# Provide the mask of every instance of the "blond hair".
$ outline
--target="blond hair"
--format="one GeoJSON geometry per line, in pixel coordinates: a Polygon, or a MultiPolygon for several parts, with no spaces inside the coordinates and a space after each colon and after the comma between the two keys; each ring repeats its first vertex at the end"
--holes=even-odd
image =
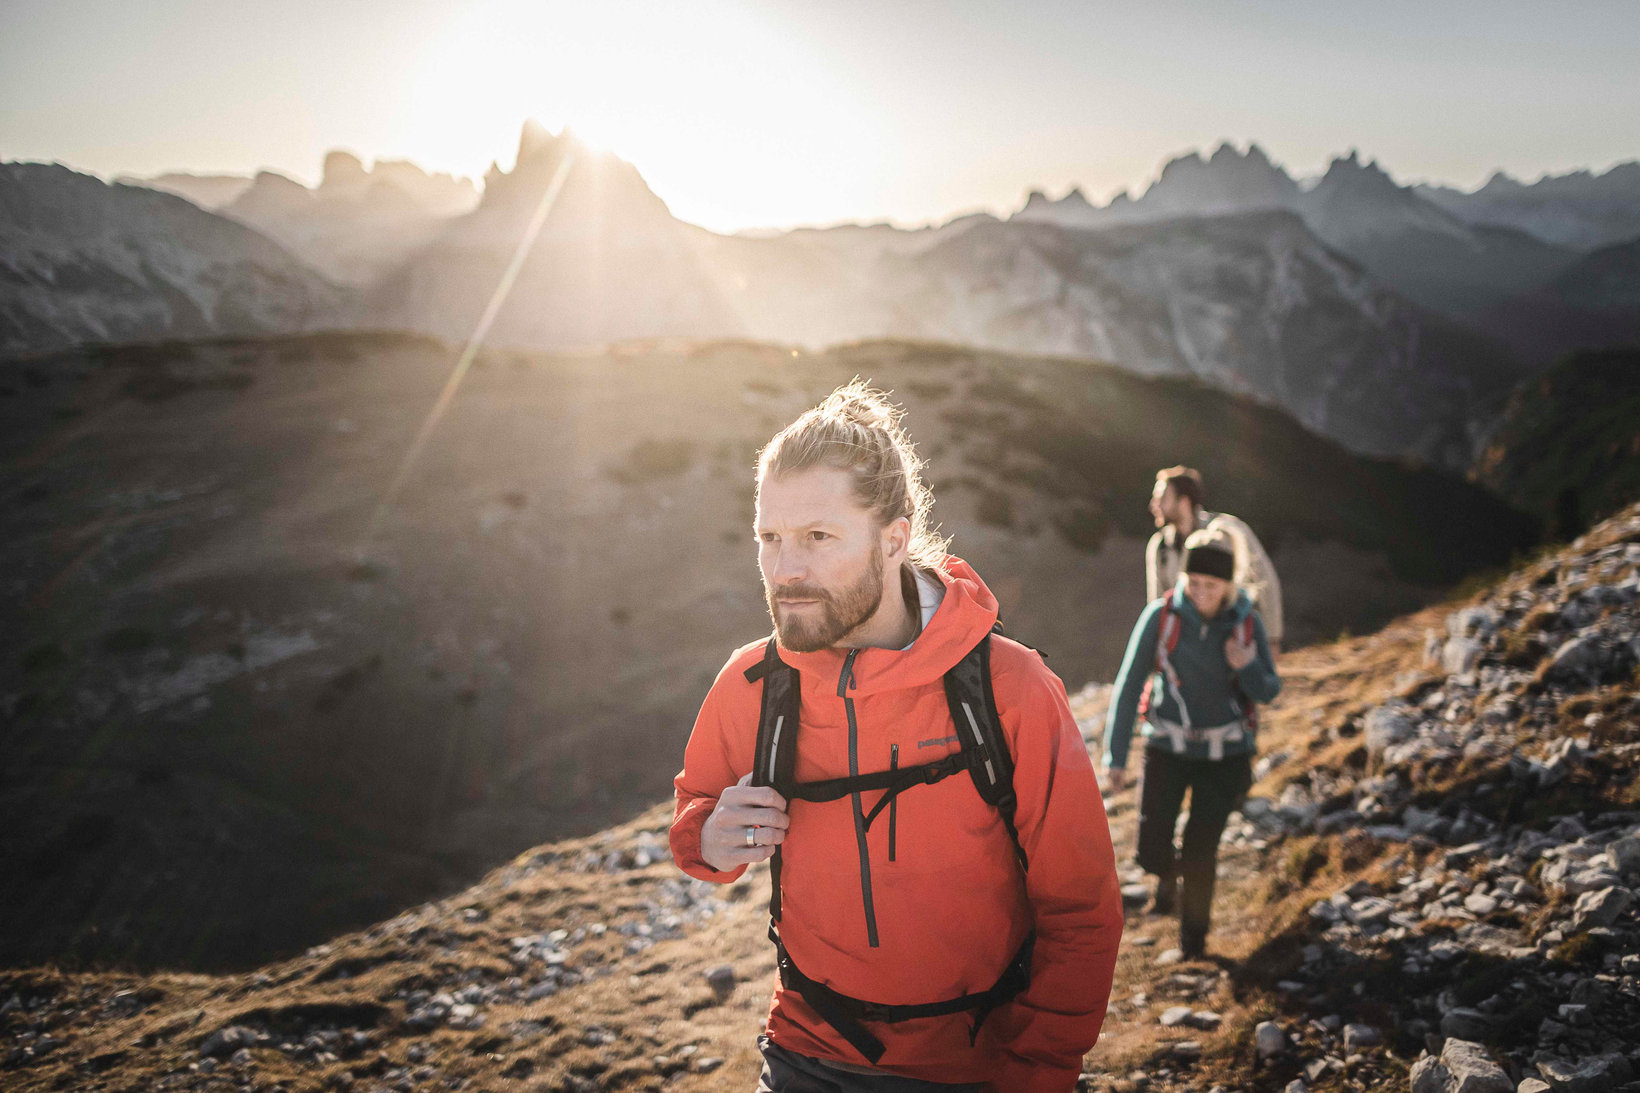
{"type": "Polygon", "coordinates": [[[948,542],[928,523],[934,497],[922,478],[923,463],[900,424],[904,411],[888,401],[888,395],[857,379],[833,391],[826,399],[779,431],[758,455],[758,487],[771,475],[781,476],[821,465],[850,473],[857,498],[882,527],[903,516],[911,523],[911,536],[908,552],[911,562],[926,568],[936,568],[947,556],[948,542]]]}

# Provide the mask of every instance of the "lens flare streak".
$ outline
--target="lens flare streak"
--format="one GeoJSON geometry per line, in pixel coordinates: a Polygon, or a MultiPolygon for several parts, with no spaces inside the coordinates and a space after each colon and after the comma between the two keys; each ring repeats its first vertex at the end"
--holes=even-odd
{"type": "Polygon", "coordinates": [[[362,560],[382,521],[399,494],[422,450],[448,408],[510,292],[566,180],[575,160],[575,150],[568,149],[543,194],[508,265],[439,396],[428,413],[373,513],[369,524],[356,552],[356,557],[362,560]]]}

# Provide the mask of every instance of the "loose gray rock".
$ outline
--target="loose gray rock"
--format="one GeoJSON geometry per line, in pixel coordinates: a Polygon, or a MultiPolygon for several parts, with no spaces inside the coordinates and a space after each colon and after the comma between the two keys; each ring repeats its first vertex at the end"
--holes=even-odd
{"type": "Polygon", "coordinates": [[[1546,681],[1568,685],[1587,684],[1597,682],[1601,673],[1601,651],[1597,638],[1590,633],[1571,639],[1556,652],[1545,675],[1546,681]]]}
{"type": "Polygon", "coordinates": [[[1370,757],[1375,760],[1380,759],[1387,748],[1410,739],[1417,734],[1417,721],[1413,709],[1403,702],[1395,701],[1368,711],[1363,720],[1363,735],[1370,757]]]}
{"type": "Polygon", "coordinates": [[[1573,1061],[1551,1060],[1538,1062],[1538,1070],[1555,1093],[1601,1093],[1626,1082],[1632,1077],[1632,1069],[1624,1055],[1611,1053],[1573,1061]]]}
{"type": "Polygon", "coordinates": [[[1282,1027],[1271,1021],[1263,1021],[1256,1026],[1254,1036],[1256,1055],[1261,1061],[1284,1053],[1288,1048],[1288,1038],[1282,1027]]]}
{"type": "Polygon", "coordinates": [[[1522,1079],[1516,1089],[1516,1093],[1550,1093],[1551,1089],[1548,1083],[1539,1078],[1528,1077],[1522,1079]]]}
{"type": "Polygon", "coordinates": [[[1457,1007],[1445,1014],[1440,1021],[1440,1028],[1442,1035],[1453,1038],[1458,1042],[1473,1041],[1485,1038],[1492,1031],[1493,1023],[1491,1018],[1477,1010],[1465,1007],[1457,1007]]]}
{"type": "Polygon", "coordinates": [[[1166,1027],[1176,1027],[1188,1020],[1192,1012],[1189,1006],[1175,1006],[1168,1009],[1159,1016],[1159,1023],[1166,1027]]]}
{"type": "Polygon", "coordinates": [[[246,1026],[235,1025],[226,1027],[213,1032],[204,1040],[199,1049],[200,1058],[213,1058],[231,1055],[239,1049],[255,1045],[259,1039],[258,1032],[246,1026]]]}
{"type": "Polygon", "coordinates": [[[1482,1044],[1450,1037],[1443,1046],[1440,1057],[1441,1062],[1449,1073],[1451,1082],[1447,1093],[1514,1093],[1514,1085],[1500,1066],[1491,1059],[1482,1044]]]}
{"type": "Polygon", "coordinates": [[[725,964],[710,968],[705,974],[705,980],[715,993],[722,995],[727,995],[733,991],[737,983],[735,972],[731,965],[725,964]]]}
{"type": "Polygon", "coordinates": [[[1619,873],[1630,877],[1640,875],[1640,834],[1630,834],[1610,844],[1608,851],[1619,873]]]}
{"type": "Polygon", "coordinates": [[[1451,1073],[1438,1057],[1426,1056],[1416,1061],[1410,1071],[1410,1085],[1411,1093],[1451,1093],[1453,1086],[1451,1073]]]}
{"type": "Polygon", "coordinates": [[[1382,1041],[1382,1037],[1378,1030],[1368,1025],[1357,1023],[1352,1023],[1345,1026],[1344,1031],[1344,1043],[1347,1051],[1354,1052],[1362,1049],[1379,1045],[1382,1041]]]}
{"type": "Polygon", "coordinates": [[[1577,932],[1596,927],[1610,927],[1628,908],[1633,901],[1633,894],[1626,889],[1614,886],[1595,891],[1587,892],[1579,896],[1574,907],[1573,931],[1577,932]]]}
{"type": "Polygon", "coordinates": [[[1442,666],[1449,675],[1460,675],[1468,673],[1474,670],[1485,650],[1484,644],[1472,638],[1453,638],[1445,641],[1442,656],[1442,666]]]}

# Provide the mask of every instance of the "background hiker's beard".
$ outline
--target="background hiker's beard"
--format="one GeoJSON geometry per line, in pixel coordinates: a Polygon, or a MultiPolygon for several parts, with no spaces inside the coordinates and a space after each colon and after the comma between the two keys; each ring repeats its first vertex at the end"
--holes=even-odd
{"type": "Polygon", "coordinates": [[[832,646],[873,616],[882,601],[883,561],[879,551],[871,549],[866,570],[860,580],[846,589],[831,591],[809,584],[781,587],[778,598],[817,599],[820,607],[818,614],[810,611],[807,617],[782,616],[775,591],[766,587],[766,600],[782,646],[795,652],[813,652],[832,646]]]}

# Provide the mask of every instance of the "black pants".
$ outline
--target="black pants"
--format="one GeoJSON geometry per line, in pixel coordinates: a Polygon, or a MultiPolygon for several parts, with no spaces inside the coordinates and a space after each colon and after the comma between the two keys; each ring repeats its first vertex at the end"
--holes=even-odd
{"type": "Polygon", "coordinates": [[[1140,867],[1169,884],[1176,875],[1181,878],[1180,908],[1181,938],[1198,940],[1205,938],[1210,921],[1218,845],[1230,814],[1239,806],[1251,784],[1251,755],[1245,755],[1216,760],[1186,758],[1158,747],[1145,747],[1140,793],[1137,859],[1140,867]],[[1176,823],[1187,789],[1192,795],[1181,850],[1176,850],[1174,840],[1176,823]]]}
{"type": "Polygon", "coordinates": [[[858,1074],[828,1066],[816,1059],[780,1048],[765,1036],[760,1036],[758,1045],[765,1061],[756,1093],[936,1093],[978,1093],[984,1086],[974,1083],[953,1084],[931,1082],[888,1074],[858,1074]]]}

